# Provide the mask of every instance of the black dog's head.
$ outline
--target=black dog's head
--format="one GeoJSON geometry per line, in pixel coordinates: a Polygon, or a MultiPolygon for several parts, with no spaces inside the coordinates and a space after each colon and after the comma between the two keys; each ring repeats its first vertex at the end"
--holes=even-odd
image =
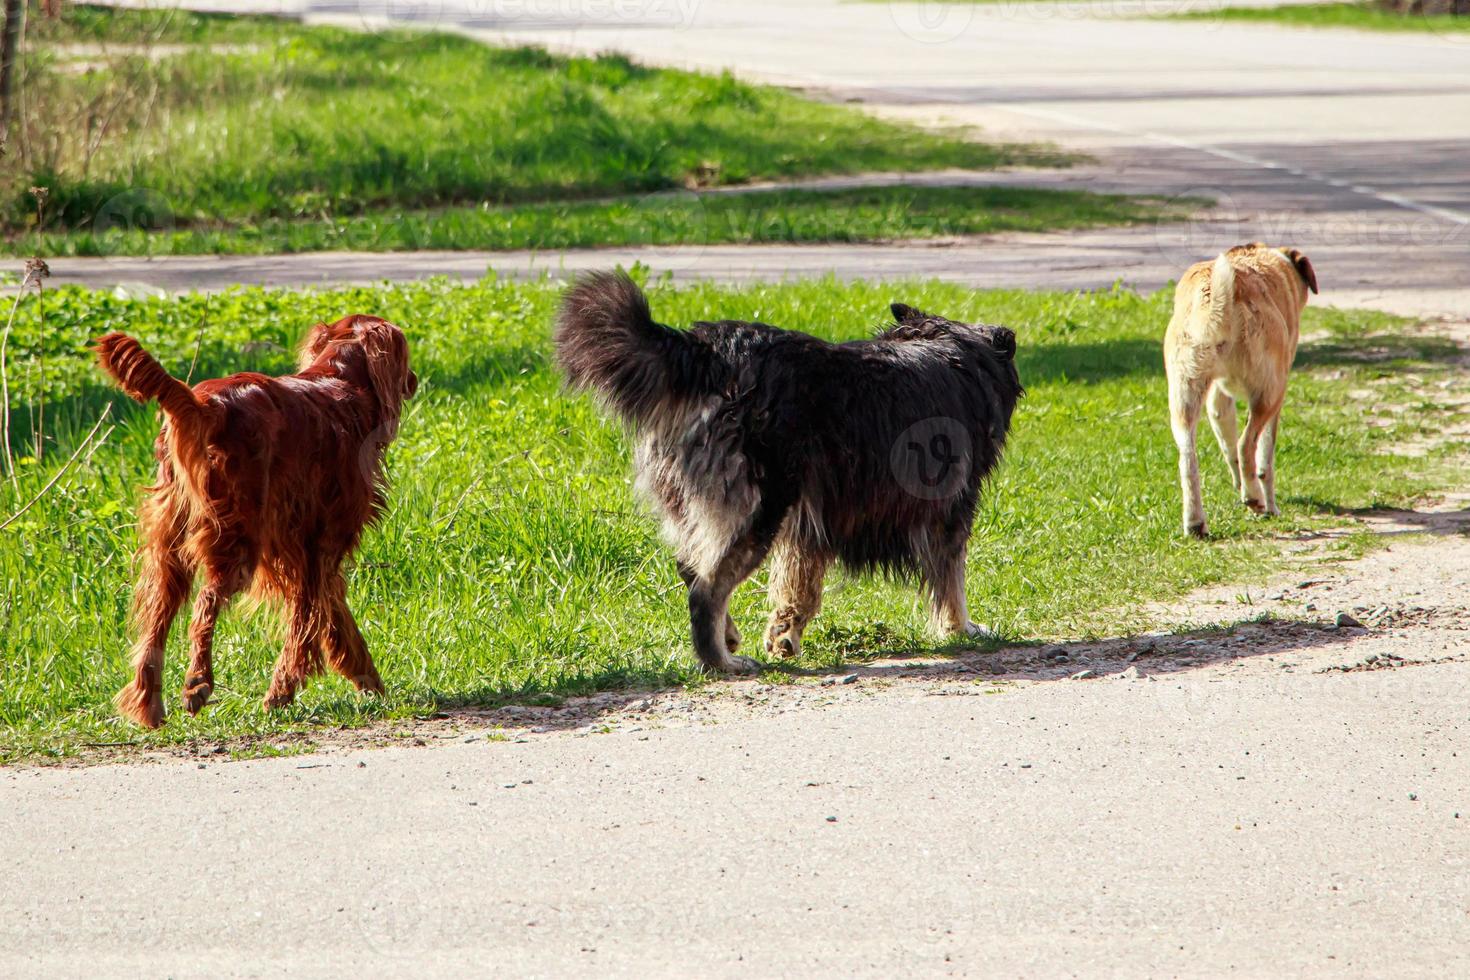
{"type": "Polygon", "coordinates": [[[890,306],[897,325],[884,333],[886,337],[896,340],[950,340],[977,354],[998,386],[1009,410],[1015,403],[1024,393],[1015,364],[1017,341],[1014,331],[1004,326],[963,323],[928,313],[901,303],[894,303],[890,306]]]}

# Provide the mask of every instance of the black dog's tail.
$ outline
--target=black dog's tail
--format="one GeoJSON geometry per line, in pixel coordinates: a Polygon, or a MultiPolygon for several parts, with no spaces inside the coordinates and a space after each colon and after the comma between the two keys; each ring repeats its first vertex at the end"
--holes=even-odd
{"type": "Polygon", "coordinates": [[[714,351],[704,341],[688,333],[654,323],[644,292],[623,272],[602,272],[584,276],[565,295],[557,320],[554,337],[557,363],[573,388],[596,390],[620,416],[635,424],[644,424],[680,402],[722,390],[714,351]]]}

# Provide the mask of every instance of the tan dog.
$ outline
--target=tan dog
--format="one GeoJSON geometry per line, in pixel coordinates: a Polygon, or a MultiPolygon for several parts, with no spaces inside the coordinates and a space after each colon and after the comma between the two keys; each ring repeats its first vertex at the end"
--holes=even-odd
{"type": "Polygon", "coordinates": [[[1208,533],[1201,494],[1196,445],[1196,429],[1202,405],[1207,407],[1212,427],[1243,501],[1254,513],[1278,514],[1275,492],[1275,447],[1288,374],[1298,345],[1300,313],[1307,303],[1307,291],[1319,292],[1314,270],[1308,258],[1297,249],[1281,249],[1256,243],[1234,247],[1211,262],[1199,262],[1188,269],[1176,288],[1174,312],[1165,337],[1165,366],[1168,379],[1172,430],[1178,449],[1185,532],[1202,538],[1208,533]],[[1250,410],[1245,432],[1237,439],[1237,400],[1245,400],[1250,410]]]}

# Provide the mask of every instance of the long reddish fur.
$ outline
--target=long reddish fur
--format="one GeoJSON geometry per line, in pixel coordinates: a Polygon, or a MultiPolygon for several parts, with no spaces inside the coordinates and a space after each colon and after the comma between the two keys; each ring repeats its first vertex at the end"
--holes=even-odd
{"type": "Polygon", "coordinates": [[[158,402],[166,419],[155,446],[159,474],[141,508],[140,572],[134,598],[134,677],[114,699],[121,715],[153,729],[164,723],[161,677],[168,631],[201,572],[203,578],[190,625],[191,659],[183,693],[184,709],[197,714],[213,693],[212,644],[216,618],[241,590],[283,604],[288,634],[265,700],[268,708],[289,704],[306,678],[328,665],[367,692],[382,693],[383,684],[347,604],[344,567],[365,529],[379,517],[385,503],[381,464],[383,452],[395,437],[403,403],[418,387],[402,331],[376,317],[351,316],[315,327],[302,346],[298,373],[278,378],[248,372],[189,386],[172,376],[134,338],[112,332],[95,343],[99,364],[134,400],[158,402]]]}

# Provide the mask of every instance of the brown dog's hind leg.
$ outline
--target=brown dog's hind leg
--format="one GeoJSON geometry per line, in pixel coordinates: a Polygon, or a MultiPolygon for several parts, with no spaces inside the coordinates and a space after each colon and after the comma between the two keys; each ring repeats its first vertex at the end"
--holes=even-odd
{"type": "Polygon", "coordinates": [[[823,580],[831,557],[815,549],[802,547],[789,536],[782,536],[777,542],[773,551],[769,593],[772,610],[766,631],[765,648],[769,655],[784,658],[799,656],[802,635],[806,626],[817,614],[821,608],[823,580]]]}
{"type": "Polygon", "coordinates": [[[1265,513],[1269,515],[1279,515],[1275,489],[1275,457],[1276,445],[1279,428],[1280,416],[1279,411],[1269,425],[1264,428],[1257,450],[1257,471],[1263,487],[1265,503],[1265,513]]]}
{"type": "Polygon", "coordinates": [[[346,600],[346,582],[340,575],[335,575],[329,585],[328,593],[331,615],[322,640],[328,666],[353,683],[358,690],[382,696],[386,690],[346,600]]]}
{"type": "Polygon", "coordinates": [[[308,676],[320,670],[321,636],[330,613],[318,596],[303,588],[294,594],[290,601],[290,617],[285,645],[274,669],[271,683],[263,702],[266,709],[276,709],[290,704],[308,676]]]}
{"type": "MultiPolygon", "coordinates": [[[[1261,457],[1257,452],[1263,448],[1261,436],[1271,429],[1281,406],[1280,398],[1273,401],[1259,397],[1251,397],[1247,422],[1238,446],[1238,455],[1241,471],[1241,499],[1249,509],[1258,514],[1275,513],[1268,506],[1268,497],[1259,468],[1261,457]]],[[[1271,437],[1271,445],[1274,456],[1274,433],[1271,437]]]]}
{"type": "Polygon", "coordinates": [[[143,727],[153,729],[162,726],[165,715],[162,694],[162,675],[166,642],[172,623],[188,596],[192,585],[192,570],[170,546],[160,544],[149,547],[144,555],[144,565],[134,597],[134,617],[138,633],[133,656],[134,679],[114,697],[114,704],[121,715],[143,727]]]}
{"type": "Polygon", "coordinates": [[[183,707],[191,715],[197,714],[208,701],[213,691],[212,644],[217,619],[244,584],[243,576],[237,569],[221,573],[211,569],[204,585],[196,599],[190,629],[191,659],[182,694],[183,707]]]}

